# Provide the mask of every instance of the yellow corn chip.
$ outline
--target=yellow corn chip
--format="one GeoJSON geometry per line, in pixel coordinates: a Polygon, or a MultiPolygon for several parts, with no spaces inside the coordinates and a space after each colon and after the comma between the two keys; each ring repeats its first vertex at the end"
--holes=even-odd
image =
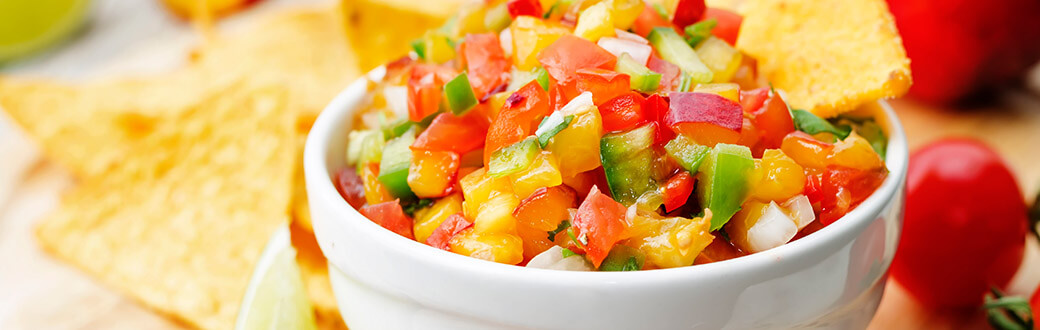
{"type": "Polygon", "coordinates": [[[881,98],[902,96],[910,86],[911,76],[908,59],[886,3],[882,0],[852,0],[830,1],[800,0],[760,0],[748,6],[736,47],[758,59],[759,70],[775,87],[785,91],[790,105],[794,108],[807,109],[822,117],[830,117],[852,109],[861,104],[881,98]]]}
{"type": "Polygon", "coordinates": [[[38,236],[44,248],[149,306],[194,326],[206,329],[230,329],[254,266],[267,239],[276,228],[288,221],[294,149],[292,114],[284,110],[285,100],[280,88],[236,88],[211,94],[212,98],[184,113],[162,119],[153,133],[143,136],[128,147],[133,158],[127,158],[104,174],[87,180],[65,197],[61,207],[43,221],[38,229],[38,236]]]}
{"type": "Polygon", "coordinates": [[[361,69],[367,70],[408,54],[410,41],[421,37],[427,30],[441,26],[466,0],[351,0],[342,2],[347,32],[351,42],[358,49],[364,51],[365,56],[360,58],[361,69]]]}

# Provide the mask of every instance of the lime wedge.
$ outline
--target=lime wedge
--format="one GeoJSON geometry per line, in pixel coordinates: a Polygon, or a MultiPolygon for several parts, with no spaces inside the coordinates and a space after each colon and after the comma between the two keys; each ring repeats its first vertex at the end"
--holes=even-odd
{"type": "Polygon", "coordinates": [[[291,246],[289,228],[285,226],[276,231],[267,244],[253,273],[237,317],[235,330],[250,329],[316,329],[313,311],[304,286],[300,271],[295,261],[296,250],[291,246]]]}
{"type": "Polygon", "coordinates": [[[89,0],[0,0],[0,62],[4,62],[42,49],[64,38],[79,27],[86,15],[89,5],[89,0]]]}

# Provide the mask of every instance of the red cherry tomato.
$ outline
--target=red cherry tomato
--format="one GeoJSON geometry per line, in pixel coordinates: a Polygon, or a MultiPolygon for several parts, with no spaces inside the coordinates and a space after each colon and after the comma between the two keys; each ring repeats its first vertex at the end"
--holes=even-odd
{"type": "Polygon", "coordinates": [[[351,166],[341,168],[336,174],[335,177],[336,186],[337,190],[340,194],[352,207],[357,208],[361,207],[366,203],[364,187],[362,180],[358,175],[355,168],[351,166]]]}
{"type": "Polygon", "coordinates": [[[975,141],[964,139],[951,139],[930,144],[914,153],[909,162],[905,216],[902,238],[892,265],[891,274],[921,303],[934,308],[979,306],[990,287],[1004,288],[1018,269],[1023,256],[1027,226],[1025,202],[1014,177],[1000,157],[985,145],[975,141]]]}

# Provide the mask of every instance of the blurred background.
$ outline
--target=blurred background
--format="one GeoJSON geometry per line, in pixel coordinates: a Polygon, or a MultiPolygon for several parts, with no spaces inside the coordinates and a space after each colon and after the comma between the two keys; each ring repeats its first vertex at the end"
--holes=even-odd
{"type": "MultiPolygon", "coordinates": [[[[408,43],[450,17],[464,0],[210,0],[0,0],[0,79],[41,79],[74,86],[121,79],[163,80],[197,64],[201,54],[227,52],[225,62],[254,62],[226,74],[248,79],[272,72],[300,92],[302,105],[310,110],[298,120],[304,135],[314,114],[340,90],[362,73],[408,52],[408,43]],[[294,19],[296,23],[270,23],[304,12],[315,17],[294,19]]],[[[1023,198],[1031,202],[1040,188],[1040,6],[1037,0],[971,1],[888,1],[912,61],[914,84],[908,96],[891,101],[905,127],[912,151],[948,137],[970,137],[981,141],[997,152],[1014,174],[1023,198]]],[[[45,158],[38,141],[19,128],[10,117],[0,114],[0,293],[0,329],[174,329],[192,325],[170,319],[99,283],[76,268],[60,262],[44,252],[33,233],[35,222],[58,206],[62,192],[78,181],[65,167],[45,158]]],[[[983,309],[939,309],[925,307],[915,301],[899,283],[890,282],[873,329],[989,329],[983,309]]],[[[1028,298],[1040,282],[1040,249],[1034,237],[1029,237],[1021,264],[1006,291],[1028,298]]],[[[332,299],[322,293],[321,279],[309,287],[322,328],[342,327],[332,299]]],[[[743,1],[708,1],[709,6],[726,6],[740,12],[743,1]]],[[[15,92],[8,85],[0,84],[0,96],[15,92]]],[[[182,93],[182,87],[171,83],[170,94],[182,93]]],[[[303,251],[308,243],[293,242],[303,251]]],[[[296,231],[308,234],[309,224],[296,231]]],[[[958,162],[956,154],[949,156],[950,162],[958,162]]]]}

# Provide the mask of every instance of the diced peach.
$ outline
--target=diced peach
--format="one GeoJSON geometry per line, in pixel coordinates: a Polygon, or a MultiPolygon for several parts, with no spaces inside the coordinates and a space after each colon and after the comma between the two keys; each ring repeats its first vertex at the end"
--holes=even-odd
{"type": "Polygon", "coordinates": [[[365,197],[367,205],[374,205],[394,200],[394,199],[378,179],[378,163],[370,163],[369,165],[362,168],[362,173],[361,177],[365,192],[365,197]]]}
{"type": "Polygon", "coordinates": [[[510,182],[506,177],[496,178],[487,177],[485,168],[480,168],[465,176],[460,180],[460,184],[464,198],[463,207],[465,215],[469,219],[475,219],[478,213],[480,205],[488,201],[493,193],[507,193],[512,194],[512,187],[510,182]]]}
{"type": "Polygon", "coordinates": [[[412,150],[413,159],[409,169],[407,181],[409,187],[419,198],[434,198],[443,196],[448,192],[454,181],[460,164],[460,158],[457,153],[446,151],[412,150]]]}
{"type": "Polygon", "coordinates": [[[600,166],[600,140],[602,133],[602,120],[599,111],[594,107],[587,107],[585,110],[575,113],[575,117],[569,126],[561,131],[550,140],[546,149],[558,158],[561,175],[565,177],[572,177],[579,173],[591,170],[600,166]]]}
{"type": "Polygon", "coordinates": [[[762,158],[755,161],[755,170],[751,182],[750,198],[765,202],[770,201],[784,201],[801,193],[805,185],[806,180],[803,168],[780,150],[774,149],[769,149],[764,151],[762,158]]]}
{"type": "Polygon", "coordinates": [[[804,132],[796,131],[785,136],[782,142],[781,149],[785,154],[804,167],[819,169],[826,168],[828,161],[827,159],[835,145],[819,141],[804,132]]]}
{"type": "Polygon", "coordinates": [[[568,209],[576,207],[577,195],[575,191],[569,187],[560,185],[546,188],[540,188],[527,198],[521,201],[513,213],[520,225],[533,228],[544,232],[554,230],[563,221],[570,218],[568,209]]]}
{"type": "Polygon", "coordinates": [[[862,170],[872,170],[881,168],[883,163],[880,157],[874,150],[867,140],[852,132],[846,139],[835,144],[832,152],[828,159],[832,164],[862,170]]]}
{"type": "Polygon", "coordinates": [[[415,213],[413,230],[416,240],[423,243],[442,222],[450,216],[462,212],[462,195],[459,193],[454,193],[439,199],[430,206],[415,213]]]}

